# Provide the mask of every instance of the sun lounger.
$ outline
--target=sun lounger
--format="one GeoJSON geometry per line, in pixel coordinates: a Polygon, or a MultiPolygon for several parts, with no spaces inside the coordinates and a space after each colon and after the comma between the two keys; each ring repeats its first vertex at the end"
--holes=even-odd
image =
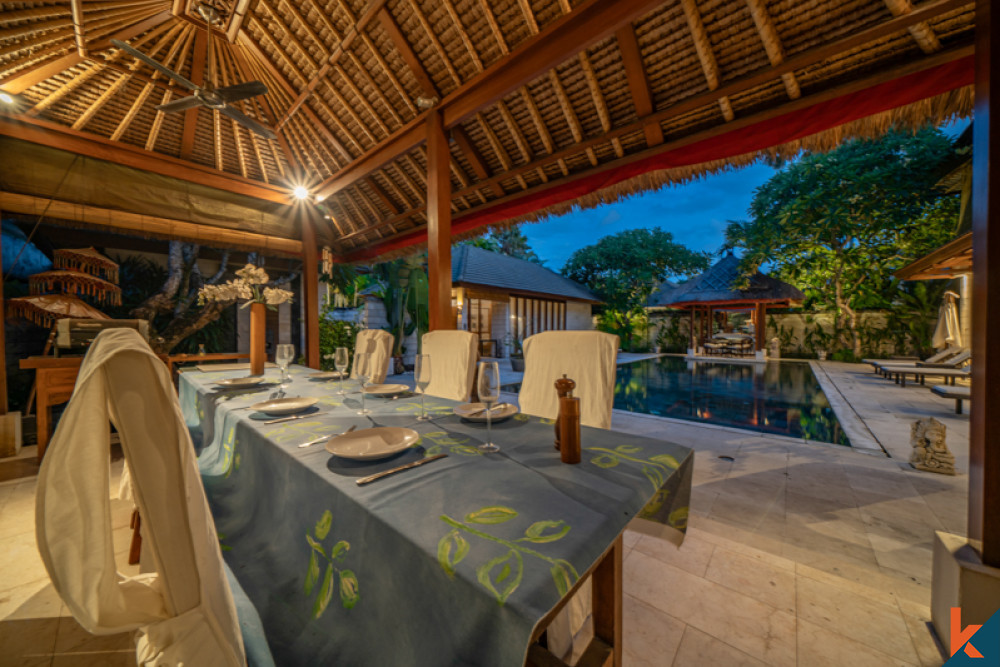
{"type": "MultiPolygon", "coordinates": [[[[963,351],[966,348],[959,346],[951,346],[923,360],[926,363],[934,363],[943,362],[963,351]]],[[[890,364],[897,362],[904,364],[915,363],[921,359],[914,357],[893,357],[888,359],[863,359],[862,362],[876,367],[880,365],[890,364]]]]}
{"type": "Polygon", "coordinates": [[[881,368],[885,373],[887,377],[893,377],[897,383],[905,387],[907,376],[912,375],[923,385],[926,376],[940,377],[944,379],[946,383],[950,380],[953,385],[956,378],[970,378],[971,374],[970,369],[944,368],[922,368],[902,366],[886,366],[881,368]]]}
{"type": "Polygon", "coordinates": [[[875,366],[876,371],[888,375],[885,370],[890,367],[895,368],[940,368],[944,369],[949,368],[955,369],[959,368],[971,359],[971,351],[967,349],[963,348],[956,354],[947,358],[943,361],[933,362],[929,360],[913,362],[883,362],[875,366]]]}
{"type": "Polygon", "coordinates": [[[953,399],[956,401],[955,414],[963,414],[963,400],[971,400],[971,387],[965,386],[957,386],[937,385],[930,388],[933,393],[944,398],[953,399]]]}

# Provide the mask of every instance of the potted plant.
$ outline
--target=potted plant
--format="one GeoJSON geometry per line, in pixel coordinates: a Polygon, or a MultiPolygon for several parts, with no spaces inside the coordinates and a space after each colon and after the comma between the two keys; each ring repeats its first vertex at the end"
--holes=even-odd
{"type": "Polygon", "coordinates": [[[512,342],[512,351],[510,355],[511,367],[514,372],[524,372],[524,357],[520,339],[515,337],[512,342]]]}

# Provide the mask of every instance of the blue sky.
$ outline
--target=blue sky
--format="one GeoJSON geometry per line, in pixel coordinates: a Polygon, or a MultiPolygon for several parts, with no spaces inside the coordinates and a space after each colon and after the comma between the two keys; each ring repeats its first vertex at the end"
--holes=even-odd
{"type": "MultiPolygon", "coordinates": [[[[545,261],[548,268],[559,271],[574,251],[597,242],[601,238],[628,229],[658,226],[671,233],[676,241],[694,250],[716,252],[724,241],[724,231],[728,221],[745,219],[755,189],[766,182],[776,171],[760,162],[741,169],[712,175],[680,185],[671,185],[610,204],[582,211],[578,210],[535,224],[524,224],[522,229],[536,253],[545,261]]],[[[966,118],[941,127],[949,136],[957,137],[969,123],[966,118]]]]}

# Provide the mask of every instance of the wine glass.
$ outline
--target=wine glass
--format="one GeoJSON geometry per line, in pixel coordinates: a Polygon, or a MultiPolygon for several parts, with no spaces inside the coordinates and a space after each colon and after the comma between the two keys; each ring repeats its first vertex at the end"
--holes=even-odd
{"type": "Polygon", "coordinates": [[[431,381],[431,360],[430,355],[424,354],[418,354],[415,358],[415,362],[414,375],[416,387],[419,388],[421,397],[421,414],[417,419],[420,421],[429,421],[430,417],[426,412],[424,400],[425,392],[431,381]]]}
{"type": "Polygon", "coordinates": [[[280,344],[276,346],[275,361],[281,370],[281,381],[282,389],[284,389],[285,383],[291,379],[287,371],[289,365],[294,358],[295,351],[293,344],[280,344]]]}
{"type": "Polygon", "coordinates": [[[500,378],[498,362],[479,362],[479,373],[477,389],[480,401],[486,405],[487,438],[485,443],[480,445],[479,449],[484,452],[494,452],[499,451],[499,447],[491,441],[491,417],[492,407],[500,398],[500,378]]]}
{"type": "Polygon", "coordinates": [[[337,393],[340,395],[346,395],[346,392],[344,388],[344,376],[349,364],[349,350],[345,347],[339,347],[335,349],[334,364],[335,368],[340,374],[340,389],[337,393]]]}
{"type": "Polygon", "coordinates": [[[366,408],[365,399],[366,398],[365,387],[370,378],[370,355],[366,353],[359,353],[355,355],[354,364],[354,373],[360,383],[362,408],[357,414],[364,415],[371,414],[371,411],[366,408]]]}

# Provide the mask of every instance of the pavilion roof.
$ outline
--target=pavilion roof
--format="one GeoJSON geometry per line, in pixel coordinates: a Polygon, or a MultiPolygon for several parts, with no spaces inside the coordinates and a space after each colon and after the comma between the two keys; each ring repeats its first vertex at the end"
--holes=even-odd
{"type": "Polygon", "coordinates": [[[664,295],[656,305],[660,307],[677,308],[700,305],[728,305],[764,303],[779,303],[790,304],[804,299],[804,294],[794,286],[756,271],[744,282],[744,276],[740,269],[740,259],[730,253],[704,272],[677,287],[664,295]]]}
{"type": "Polygon", "coordinates": [[[205,108],[164,115],[153,107],[186,92],[109,43],[121,39],[198,83],[204,75],[204,28],[190,0],[126,0],[121,2],[29,1],[4,3],[0,21],[0,89],[17,97],[13,111],[0,112],[0,133],[263,199],[287,203],[290,185],[305,182],[321,195],[326,228],[321,234],[342,257],[360,259],[409,252],[425,238],[426,104],[435,105],[450,136],[453,228],[459,238],[485,225],[505,225],[600,202],[748,162],[765,152],[790,153],[803,147],[827,149],[847,137],[877,134],[893,124],[911,126],[971,112],[972,0],[930,0],[915,6],[905,0],[667,0],[215,0],[228,11],[215,44],[219,84],[258,79],[269,87],[267,95],[236,103],[245,114],[277,130],[277,140],[268,140],[205,108]]]}
{"type": "Polygon", "coordinates": [[[584,286],[539,264],[469,245],[461,245],[453,249],[452,266],[452,283],[458,285],[471,285],[498,289],[511,292],[563,298],[600,304],[600,299],[584,286]]]}

